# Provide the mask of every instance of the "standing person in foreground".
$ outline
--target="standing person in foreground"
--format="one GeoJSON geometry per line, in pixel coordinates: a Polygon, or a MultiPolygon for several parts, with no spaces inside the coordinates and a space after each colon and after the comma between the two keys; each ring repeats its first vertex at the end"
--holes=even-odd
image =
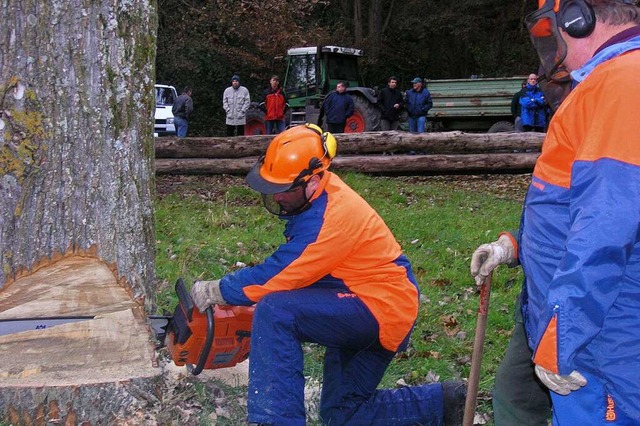
{"type": "Polygon", "coordinates": [[[426,117],[433,104],[430,93],[427,89],[423,87],[423,80],[416,76],[411,82],[413,86],[412,89],[407,90],[405,98],[407,111],[409,116],[408,121],[409,127],[409,131],[413,133],[424,133],[426,129],[426,117]]]}
{"type": "Polygon", "coordinates": [[[172,113],[174,117],[174,122],[176,129],[176,135],[179,137],[186,137],[188,130],[188,120],[190,115],[193,111],[192,90],[189,86],[186,86],[181,95],[177,98],[172,107],[172,113]]]}
{"type": "Polygon", "coordinates": [[[324,100],[321,107],[318,120],[318,126],[322,126],[322,120],[326,114],[327,128],[330,133],[343,133],[345,129],[347,119],[353,115],[354,111],[354,102],[352,96],[347,93],[347,87],[345,82],[341,81],[337,83],[335,91],[330,93],[324,100]]]}
{"type": "Polygon", "coordinates": [[[285,130],[285,113],[288,107],[286,95],[283,89],[280,85],[280,80],[277,75],[273,75],[270,80],[270,86],[263,92],[262,99],[260,106],[265,115],[265,126],[266,134],[278,134],[285,130]]]}
{"type": "MultiPolygon", "coordinates": [[[[640,246],[640,135],[636,128],[640,89],[637,79],[640,74],[640,10],[632,0],[550,0],[540,3],[540,9],[527,17],[527,25],[547,76],[555,77],[563,64],[570,72],[575,86],[557,110],[550,124],[527,194],[518,239],[503,234],[498,241],[478,247],[472,258],[471,272],[479,283],[499,264],[519,261],[526,273],[521,302],[526,333],[537,376],[552,391],[553,425],[640,424],[640,246]]],[[[508,351],[525,352],[512,338],[508,351]]],[[[521,382],[513,383],[511,391],[516,395],[521,382]]],[[[526,421],[510,421],[501,424],[530,424],[526,421]]],[[[496,388],[499,382],[512,379],[496,377],[496,388]]]]}
{"type": "Polygon", "coordinates": [[[231,86],[226,89],[223,94],[223,108],[226,114],[226,118],[227,136],[243,136],[246,122],[246,114],[250,104],[250,97],[249,92],[245,87],[240,85],[240,79],[238,75],[233,75],[231,81],[231,86]]]}
{"type": "Polygon", "coordinates": [[[387,367],[397,352],[406,348],[411,330],[418,314],[419,292],[410,263],[381,217],[354,191],[337,176],[327,170],[336,151],[336,141],[332,135],[311,124],[304,124],[287,130],[274,138],[263,156],[247,175],[248,186],[261,193],[265,207],[286,222],[284,234],[287,241],[262,263],[225,276],[221,280],[196,282],[190,293],[200,311],[213,304],[256,305],[252,329],[249,375],[248,406],[249,422],[272,425],[305,425],[304,387],[302,342],[313,342],[326,347],[320,408],[323,423],[329,425],[440,425],[459,424],[462,418],[466,387],[460,382],[447,382],[388,390],[376,389],[387,367]]]}
{"type": "Polygon", "coordinates": [[[399,126],[399,118],[401,109],[403,105],[403,97],[401,91],[397,89],[398,79],[394,75],[388,78],[388,87],[382,89],[379,94],[377,101],[382,111],[380,130],[384,131],[389,130],[397,130],[399,126]]]}

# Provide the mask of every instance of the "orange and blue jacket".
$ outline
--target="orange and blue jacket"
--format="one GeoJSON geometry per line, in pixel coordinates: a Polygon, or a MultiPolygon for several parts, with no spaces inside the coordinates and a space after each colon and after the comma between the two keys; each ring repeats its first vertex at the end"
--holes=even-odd
{"type": "Polygon", "coordinates": [[[225,276],[221,281],[221,292],[227,303],[235,305],[249,305],[260,301],[262,297],[273,292],[294,290],[310,286],[344,287],[345,294],[355,295],[366,305],[379,324],[379,341],[387,350],[396,351],[410,331],[417,317],[419,290],[409,262],[391,232],[382,219],[368,203],[333,173],[325,172],[318,189],[312,198],[310,208],[299,214],[282,218],[287,221],[284,232],[286,242],[262,263],[225,276]]]}
{"type": "Polygon", "coordinates": [[[523,297],[523,313],[530,345],[534,352],[534,362],[563,376],[575,370],[592,374],[603,379],[608,392],[625,412],[635,418],[640,418],[640,284],[640,134],[637,123],[640,100],[640,28],[636,27],[633,37],[605,47],[572,76],[580,82],[559,107],[551,123],[526,196],[520,230],[518,256],[526,276],[523,297]]]}

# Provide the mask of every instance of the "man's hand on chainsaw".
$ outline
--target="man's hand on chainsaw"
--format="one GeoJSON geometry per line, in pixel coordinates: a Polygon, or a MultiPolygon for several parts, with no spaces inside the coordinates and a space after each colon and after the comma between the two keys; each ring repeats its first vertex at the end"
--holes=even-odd
{"type": "Polygon", "coordinates": [[[212,281],[196,281],[192,287],[190,293],[193,302],[199,310],[200,312],[204,312],[208,307],[217,304],[226,304],[220,290],[220,280],[214,280],[212,281]]]}
{"type": "Polygon", "coordinates": [[[476,285],[481,286],[487,276],[500,264],[508,264],[513,265],[516,260],[516,254],[514,245],[509,236],[502,234],[498,240],[488,244],[483,244],[476,249],[472,256],[470,268],[471,274],[475,279],[476,285]]]}

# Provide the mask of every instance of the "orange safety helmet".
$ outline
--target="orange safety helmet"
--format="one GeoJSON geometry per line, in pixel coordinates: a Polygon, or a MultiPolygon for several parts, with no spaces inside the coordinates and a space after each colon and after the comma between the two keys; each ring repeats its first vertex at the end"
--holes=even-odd
{"type": "Polygon", "coordinates": [[[296,185],[304,183],[311,177],[327,169],[336,154],[337,144],[335,137],[329,132],[322,132],[321,128],[314,124],[306,124],[290,128],[279,134],[270,142],[266,152],[252,168],[245,179],[251,188],[263,194],[274,194],[284,192],[296,185]]]}

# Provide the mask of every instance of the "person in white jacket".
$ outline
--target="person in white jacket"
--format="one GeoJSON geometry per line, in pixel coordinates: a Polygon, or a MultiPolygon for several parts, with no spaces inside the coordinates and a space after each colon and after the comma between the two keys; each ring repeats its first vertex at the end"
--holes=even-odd
{"type": "Polygon", "coordinates": [[[226,89],[223,94],[223,108],[226,114],[226,118],[227,136],[244,136],[244,127],[246,123],[246,113],[250,105],[250,95],[248,89],[240,84],[240,79],[238,75],[233,75],[231,81],[231,86],[226,89]]]}

